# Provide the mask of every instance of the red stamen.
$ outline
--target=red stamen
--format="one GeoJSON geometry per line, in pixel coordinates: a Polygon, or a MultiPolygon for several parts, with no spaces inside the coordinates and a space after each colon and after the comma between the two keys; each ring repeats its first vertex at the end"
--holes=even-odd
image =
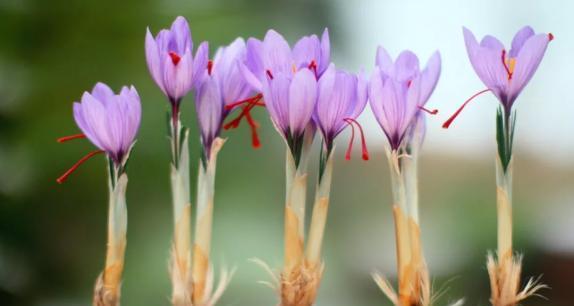
{"type": "Polygon", "coordinates": [[[438,109],[436,109],[430,110],[426,108],[423,106],[418,106],[419,109],[431,115],[436,115],[438,113],[438,109]]]}
{"type": "Polygon", "coordinates": [[[213,61],[211,60],[209,60],[207,66],[208,74],[211,75],[213,66],[213,61]]]}
{"type": "Polygon", "coordinates": [[[552,33],[548,33],[548,37],[549,41],[555,40],[554,39],[554,35],[552,33]]]}
{"type": "Polygon", "coordinates": [[[513,73],[510,70],[506,62],[506,50],[503,49],[502,52],[501,57],[502,63],[508,75],[508,80],[511,80],[512,76],[513,73]]]}
{"type": "Polygon", "coordinates": [[[72,135],[59,138],[57,140],[58,143],[63,143],[72,140],[77,139],[86,138],[85,134],[74,134],[76,135],[72,135]]]}
{"type": "Polygon", "coordinates": [[[312,60],[310,64],[309,63],[308,68],[314,72],[316,78],[317,76],[318,78],[317,65],[317,64],[315,60],[312,60]]]}
{"type": "Polygon", "coordinates": [[[362,159],[366,161],[369,160],[369,155],[363,130],[361,125],[355,119],[351,118],[342,119],[349,124],[352,128],[352,133],[350,143],[346,153],[346,160],[350,160],[351,157],[352,143],[354,139],[354,131],[353,124],[356,125],[360,133],[362,149],[362,159]]]}
{"type": "MultiPolygon", "coordinates": [[[[253,100],[257,99],[258,100],[262,98],[262,94],[257,94],[257,95],[229,104],[225,106],[225,110],[230,110],[234,108],[239,105],[247,103],[253,103],[253,100]]],[[[259,106],[263,106],[265,105],[264,103],[254,102],[259,106]]]]}
{"type": "Polygon", "coordinates": [[[272,80],[273,80],[273,75],[269,69],[267,69],[266,72],[267,76],[272,80]]]}
{"type": "Polygon", "coordinates": [[[174,65],[176,65],[180,62],[181,58],[176,52],[171,51],[168,53],[171,58],[172,61],[174,65]]]}
{"type": "Polygon", "coordinates": [[[459,109],[446,121],[445,120],[444,124],[441,126],[446,129],[451,125],[454,120],[461,112],[466,105],[475,98],[480,95],[489,91],[491,90],[489,89],[485,89],[475,94],[465,101],[459,109]]]}
{"type": "Polygon", "coordinates": [[[62,175],[58,178],[56,179],[57,183],[61,184],[66,181],[69,176],[81,165],[85,162],[92,157],[96,155],[105,152],[101,150],[96,150],[89,153],[83,157],[62,175]]]}

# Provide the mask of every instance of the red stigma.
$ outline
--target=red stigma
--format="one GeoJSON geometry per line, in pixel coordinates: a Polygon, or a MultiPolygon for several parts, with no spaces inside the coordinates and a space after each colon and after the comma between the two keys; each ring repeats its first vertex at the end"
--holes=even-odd
{"type": "Polygon", "coordinates": [[[548,37],[549,41],[555,40],[554,39],[554,35],[552,33],[548,33],[548,37]]]}
{"type": "Polygon", "coordinates": [[[412,83],[412,80],[408,80],[407,85],[407,86],[409,89],[412,83]]]}
{"type": "Polygon", "coordinates": [[[257,94],[256,96],[230,104],[225,107],[227,111],[238,105],[245,104],[242,108],[241,113],[234,119],[225,124],[223,127],[225,130],[234,129],[238,127],[242,119],[245,117],[249,125],[251,130],[252,140],[252,146],[257,149],[261,146],[260,140],[257,131],[259,125],[252,117],[250,111],[256,106],[264,106],[264,103],[259,102],[263,96],[262,94],[257,94]]]}
{"type": "Polygon", "coordinates": [[[501,55],[501,57],[502,63],[506,71],[508,76],[508,80],[511,80],[512,76],[513,73],[510,70],[506,62],[506,50],[503,49],[501,55]]]}
{"type": "Polygon", "coordinates": [[[212,74],[213,62],[212,60],[209,60],[207,64],[207,70],[209,75],[211,75],[212,74]]]}
{"type": "Polygon", "coordinates": [[[272,81],[273,79],[273,75],[269,69],[266,70],[266,74],[272,81]]]}
{"type": "Polygon", "coordinates": [[[258,106],[265,106],[265,104],[257,101],[258,102],[253,102],[254,98],[258,100],[262,98],[262,94],[258,94],[258,95],[242,100],[226,105],[224,108],[229,111],[239,105],[249,103],[254,103],[258,106]]]}
{"type": "Polygon", "coordinates": [[[78,139],[86,138],[85,134],[74,134],[76,135],[72,135],[58,138],[57,141],[59,143],[63,143],[71,140],[78,139]]]}
{"type": "Polygon", "coordinates": [[[489,89],[485,89],[475,94],[465,101],[459,109],[446,121],[445,120],[444,124],[441,126],[446,129],[451,125],[454,120],[461,112],[468,103],[478,96],[491,90],[489,89]]]}
{"type": "Polygon", "coordinates": [[[419,109],[431,115],[436,115],[438,113],[438,109],[436,109],[430,110],[426,108],[423,106],[418,106],[419,109]]]}
{"type": "Polygon", "coordinates": [[[348,123],[351,127],[352,131],[351,137],[348,148],[347,149],[345,157],[346,160],[350,160],[351,158],[352,145],[353,145],[355,134],[355,130],[354,126],[356,125],[360,133],[362,149],[362,159],[366,161],[369,160],[369,155],[364,134],[362,127],[355,119],[351,118],[345,118],[344,121],[348,123]]]}
{"type": "Polygon", "coordinates": [[[318,76],[317,68],[317,64],[315,60],[312,60],[310,64],[309,63],[308,68],[314,72],[316,79],[318,76]]]}
{"type": "Polygon", "coordinates": [[[69,169],[62,175],[58,178],[56,179],[57,183],[61,184],[65,182],[70,175],[80,166],[89,159],[96,155],[105,152],[101,150],[96,150],[89,153],[83,157],[78,161],[69,169]]]}
{"type": "Polygon", "coordinates": [[[171,51],[168,53],[171,58],[173,64],[176,65],[180,62],[181,58],[176,52],[171,51]]]}

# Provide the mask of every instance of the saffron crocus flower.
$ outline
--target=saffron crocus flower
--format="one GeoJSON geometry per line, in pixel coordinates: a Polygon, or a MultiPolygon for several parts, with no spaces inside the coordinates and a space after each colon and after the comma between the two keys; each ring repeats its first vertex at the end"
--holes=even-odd
{"type": "Polygon", "coordinates": [[[509,52],[497,38],[489,35],[485,36],[479,44],[472,33],[464,27],[463,32],[467,50],[470,61],[476,73],[487,88],[479,92],[464,102],[462,106],[442,125],[447,129],[468,103],[481,94],[490,91],[496,96],[500,103],[496,118],[496,140],[498,148],[498,154],[496,162],[497,202],[497,240],[498,244],[496,258],[492,254],[488,254],[487,265],[491,287],[491,303],[495,306],[512,306],[517,305],[529,296],[536,295],[538,290],[548,287],[531,279],[519,293],[522,267],[520,255],[515,257],[512,246],[512,202],[513,144],[516,115],[512,108],[518,96],[530,80],[537,69],[545,53],[549,42],[553,40],[553,35],[549,33],[536,34],[531,27],[525,26],[517,32],[512,41],[509,52]]]}
{"type": "Polygon", "coordinates": [[[490,91],[495,95],[501,104],[505,113],[508,118],[515,100],[534,75],[546,51],[548,44],[555,37],[550,33],[542,33],[536,34],[530,26],[525,26],[516,33],[512,41],[509,52],[502,43],[495,37],[487,35],[478,43],[473,33],[468,28],[463,28],[464,39],[470,61],[476,73],[487,88],[468,99],[443,126],[447,128],[470,101],[480,94],[490,91]]]}
{"type": "Polygon", "coordinates": [[[58,142],[64,142],[74,139],[86,137],[100,150],[92,152],[83,158],[57,180],[61,183],[81,164],[98,153],[106,153],[109,163],[109,184],[110,194],[109,198],[108,237],[105,267],[96,282],[93,299],[93,304],[99,306],[118,306],[120,302],[121,281],[124,265],[124,257],[126,244],[127,218],[126,198],[127,176],[125,167],[139,127],[141,115],[140,97],[134,87],[123,87],[117,96],[108,86],[99,82],[90,93],[84,93],[80,103],[74,103],[73,111],[75,120],[83,134],[60,138],[58,142]]]}
{"type": "Polygon", "coordinates": [[[58,179],[59,183],[63,183],[78,166],[89,158],[99,153],[105,153],[116,168],[121,168],[129,155],[131,147],[135,141],[141,118],[141,107],[139,95],[134,87],[123,87],[117,96],[107,85],[98,82],[91,92],[84,92],[80,102],[75,102],[73,108],[74,120],[83,133],[76,135],[60,138],[58,142],[64,142],[78,138],[87,138],[99,149],[89,154],[58,179]]]}
{"type": "Polygon", "coordinates": [[[208,44],[204,42],[200,44],[194,57],[192,56],[193,44],[188,23],[183,17],[177,17],[170,29],[161,30],[154,39],[148,28],[146,35],[145,48],[147,63],[153,79],[168,98],[171,104],[171,110],[169,134],[171,142],[172,159],[171,164],[171,176],[172,198],[174,214],[174,236],[172,248],[170,267],[170,273],[172,277],[172,305],[188,305],[192,304],[191,279],[191,218],[189,168],[188,129],[182,126],[180,119],[180,103],[184,96],[195,87],[204,76],[208,67],[208,44]]]}
{"type": "Polygon", "coordinates": [[[376,66],[369,85],[369,97],[372,109],[389,142],[387,154],[391,174],[397,255],[398,292],[395,291],[385,278],[378,274],[372,275],[381,289],[396,306],[411,305],[429,305],[431,301],[430,278],[422,250],[418,213],[417,162],[417,151],[424,137],[425,129],[424,112],[436,114],[438,110],[428,111],[425,106],[437,84],[441,69],[440,53],[436,52],[431,56],[425,69],[421,71],[417,56],[409,51],[403,51],[394,62],[383,47],[377,49],[376,66]]]}
{"type": "Polygon", "coordinates": [[[148,27],[145,42],[145,51],[148,68],[154,80],[173,105],[179,104],[182,98],[197,84],[197,80],[201,77],[207,67],[208,57],[208,46],[207,42],[201,43],[196,52],[195,57],[192,55],[193,49],[193,43],[188,23],[185,18],[179,16],[173,23],[170,29],[161,30],[154,39],[148,27]]]}
{"type": "Polygon", "coordinates": [[[369,86],[369,93],[370,105],[377,120],[387,137],[392,151],[398,150],[402,143],[409,128],[421,110],[432,113],[437,111],[429,111],[424,107],[435,87],[440,73],[441,60],[438,52],[434,53],[429,60],[425,69],[421,71],[419,67],[419,61],[416,55],[409,51],[403,51],[394,62],[383,47],[379,47],[377,51],[376,66],[371,78],[369,86]]]}
{"type": "MultiPolygon", "coordinates": [[[[246,51],[244,39],[238,38],[228,46],[219,48],[213,60],[208,66],[208,72],[202,79],[198,87],[196,98],[196,111],[198,118],[204,152],[206,158],[210,157],[210,151],[213,141],[220,135],[223,123],[233,109],[243,106],[252,107],[251,105],[244,105],[252,102],[257,103],[261,96],[257,96],[253,99],[248,99],[252,91],[250,86],[245,80],[240,70],[240,64],[245,62],[246,58],[246,51]]],[[[254,146],[259,147],[258,139],[254,133],[254,146]]],[[[247,109],[244,116],[250,116],[247,109]]],[[[247,117],[249,121],[252,117],[247,117]]]]}
{"type": "Polygon", "coordinates": [[[312,117],[317,100],[317,82],[314,74],[309,68],[303,68],[294,72],[279,72],[268,77],[264,82],[262,89],[266,107],[270,115],[274,125],[287,142],[297,163],[303,143],[303,139],[304,133],[307,127],[311,122],[312,117]]]}
{"type": "Polygon", "coordinates": [[[306,36],[300,39],[291,50],[287,41],[277,32],[273,30],[268,31],[263,41],[252,38],[248,39],[247,44],[247,61],[243,69],[246,80],[250,83],[255,90],[261,92],[266,79],[270,76],[280,73],[285,73],[297,71],[303,68],[307,68],[311,70],[317,79],[325,72],[330,63],[330,43],[328,31],[329,30],[325,29],[320,40],[316,35],[306,36]]]}
{"type": "MultiPolygon", "coordinates": [[[[344,71],[335,69],[334,65],[331,65],[319,80],[318,85],[318,97],[314,115],[314,120],[322,134],[327,151],[327,155],[330,154],[335,137],[345,129],[350,124],[353,129],[353,137],[354,135],[354,125],[356,125],[361,133],[363,148],[363,159],[368,160],[368,155],[362,129],[355,119],[362,113],[367,102],[367,83],[362,74],[356,75],[351,74],[344,71]]],[[[352,139],[347,152],[347,159],[349,159],[352,146],[352,139]]]]}

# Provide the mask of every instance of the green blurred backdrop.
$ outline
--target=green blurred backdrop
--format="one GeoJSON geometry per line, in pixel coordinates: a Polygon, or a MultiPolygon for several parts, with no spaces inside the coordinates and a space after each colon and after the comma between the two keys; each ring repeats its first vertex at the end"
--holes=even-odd
{"type": "MultiPolygon", "coordinates": [[[[524,305],[574,305],[574,205],[574,164],[569,157],[573,155],[572,96],[568,95],[570,59],[562,60],[573,54],[572,23],[567,14],[574,7],[566,1],[468,1],[428,1],[423,4],[412,1],[204,1],[148,0],[132,1],[102,0],[0,0],[0,305],[89,305],[94,280],[103,266],[107,207],[106,170],[102,157],[86,164],[63,185],[57,185],[54,179],[93,147],[86,141],[57,144],[55,138],[78,132],[71,115],[71,104],[100,80],[116,89],[125,84],[135,84],[142,98],[144,118],[130,165],[128,194],[129,228],[122,306],[169,305],[167,262],[172,226],[168,173],[169,149],[164,122],[167,103],[147,73],[143,47],[145,28],[149,25],[154,33],[166,26],[179,14],[190,20],[194,41],[209,40],[212,55],[217,45],[229,43],[236,37],[263,36],[268,27],[279,30],[292,42],[298,37],[330,28],[333,57],[340,67],[370,72],[376,45],[383,44],[395,55],[402,49],[411,48],[425,59],[437,48],[443,52],[444,72],[431,104],[441,109],[439,118],[431,118],[420,173],[423,239],[435,290],[443,290],[437,306],[464,297],[469,305],[488,305],[489,291],[485,262],[486,252],[496,247],[494,161],[494,98],[485,98],[463,116],[453,130],[440,130],[440,123],[458,104],[482,86],[467,61],[459,27],[466,24],[479,36],[494,32],[508,42],[519,27],[531,23],[538,31],[552,31],[557,37],[520,104],[515,180],[515,248],[525,254],[525,276],[540,276],[553,289],[542,292],[550,301],[534,298],[524,305]]],[[[247,260],[256,256],[277,268],[282,262],[284,148],[282,141],[271,126],[263,109],[254,114],[261,123],[262,149],[252,150],[247,126],[225,134],[229,139],[219,157],[212,255],[217,266],[234,266],[238,271],[219,305],[275,305],[275,293],[255,281],[269,279],[265,272],[247,260]]],[[[318,306],[390,305],[369,276],[376,269],[393,278],[395,256],[388,173],[383,149],[383,135],[368,110],[360,119],[366,124],[372,161],[345,161],[342,152],[349,134],[343,134],[336,157],[331,207],[324,250],[326,270],[318,299],[318,306]]],[[[197,136],[191,95],[184,101],[183,120],[197,136]]],[[[198,160],[198,137],[191,144],[192,159],[198,160]]]]}

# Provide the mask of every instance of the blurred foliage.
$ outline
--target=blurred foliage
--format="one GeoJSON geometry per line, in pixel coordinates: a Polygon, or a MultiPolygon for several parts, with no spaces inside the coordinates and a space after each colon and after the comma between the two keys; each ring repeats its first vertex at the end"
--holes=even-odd
{"type": "MultiPolygon", "coordinates": [[[[140,93],[144,109],[142,125],[129,170],[128,204],[129,216],[128,243],[122,305],[168,305],[169,287],[167,262],[172,226],[168,178],[169,150],[164,121],[167,103],[148,75],[143,48],[145,30],[148,26],[155,32],[169,25],[175,16],[183,15],[190,21],[194,41],[208,40],[212,51],[236,37],[263,36],[267,28],[276,28],[292,41],[299,35],[321,32],[325,26],[330,27],[335,54],[345,47],[336,32],[342,25],[332,18],[328,1],[201,1],[151,0],[129,1],[103,0],[3,0],[0,4],[0,182],[0,305],[88,305],[93,282],[104,263],[107,194],[104,159],[89,161],[61,187],[54,182],[57,176],[92,147],[84,139],[60,145],[54,141],[57,137],[78,132],[70,113],[72,103],[100,80],[116,89],[125,84],[134,84],[140,93]]],[[[244,127],[224,134],[230,138],[220,156],[217,183],[213,252],[215,265],[238,266],[238,271],[220,305],[273,305],[275,298],[272,291],[255,283],[269,276],[246,260],[257,256],[275,267],[281,264],[283,197],[284,146],[262,111],[255,114],[261,122],[262,149],[251,150],[248,128],[244,127]]],[[[421,162],[421,184],[423,237],[436,289],[449,288],[441,297],[439,305],[465,296],[469,305],[488,305],[488,282],[484,266],[485,252],[495,247],[494,166],[488,161],[472,161],[444,156],[424,156],[421,162]]],[[[394,243],[390,204],[388,173],[383,152],[375,152],[373,161],[345,161],[339,151],[336,159],[332,200],[324,254],[327,266],[318,305],[389,305],[368,275],[376,268],[390,276],[394,275],[394,243]]],[[[538,215],[540,203],[549,204],[574,184],[573,169],[550,168],[534,159],[519,160],[516,167],[516,246],[527,254],[525,270],[528,276],[546,272],[544,279],[554,290],[543,293],[552,301],[534,300],[526,305],[571,305],[574,298],[567,286],[572,284],[574,257],[542,248],[528,224],[538,215]]],[[[191,94],[184,102],[183,121],[196,133],[191,94]]],[[[198,137],[191,144],[192,159],[198,160],[198,137]]],[[[318,164],[313,163],[311,168],[315,174],[318,164]]]]}

